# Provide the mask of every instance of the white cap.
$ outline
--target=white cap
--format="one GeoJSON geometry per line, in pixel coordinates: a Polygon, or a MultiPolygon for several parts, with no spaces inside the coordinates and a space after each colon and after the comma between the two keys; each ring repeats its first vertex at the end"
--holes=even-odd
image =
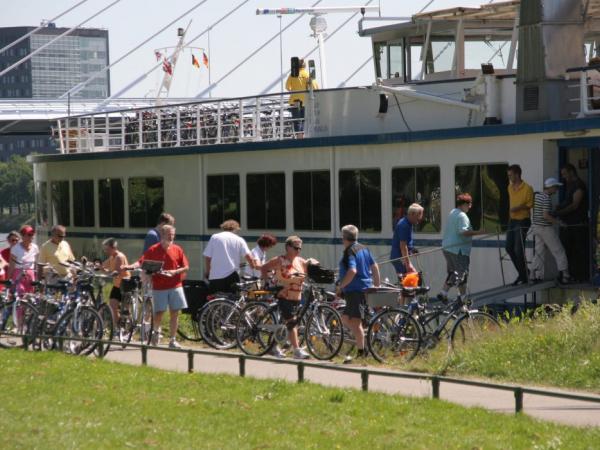
{"type": "Polygon", "coordinates": [[[562,186],[562,182],[561,184],[556,178],[552,177],[545,179],[544,186],[546,188],[548,188],[556,186],[562,186]]]}

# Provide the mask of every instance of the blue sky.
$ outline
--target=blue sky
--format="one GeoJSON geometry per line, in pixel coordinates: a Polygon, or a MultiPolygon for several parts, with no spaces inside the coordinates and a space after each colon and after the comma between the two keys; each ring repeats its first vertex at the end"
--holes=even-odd
{"type": "MultiPolygon", "coordinates": [[[[210,32],[210,53],[211,77],[214,82],[223,76],[247,56],[279,31],[279,19],[275,16],[255,16],[256,8],[309,7],[318,0],[250,0],[233,15],[210,32]]],[[[122,0],[118,4],[83,26],[105,28],[109,30],[111,60],[115,60],[198,2],[199,0],[122,0]]],[[[187,37],[198,35],[242,0],[208,0],[204,4],[113,68],[111,74],[113,92],[117,92],[155,64],[154,49],[177,44],[176,28],[185,26],[192,20],[187,37]]],[[[262,91],[279,77],[280,69],[279,37],[214,88],[213,96],[228,97],[253,95],[262,91]]],[[[360,67],[369,58],[371,51],[370,40],[357,36],[358,16],[327,41],[326,47],[329,87],[336,87],[360,67]]],[[[50,19],[75,4],[77,0],[29,0],[25,2],[11,0],[3,3],[0,26],[38,25],[42,19],[50,19]]],[[[186,50],[177,66],[171,96],[187,97],[197,95],[208,87],[208,74],[204,66],[199,70],[191,66],[190,52],[186,50]]],[[[304,16],[282,35],[284,71],[292,56],[306,54],[316,46],[316,40],[310,36],[309,17],[304,16]]],[[[381,4],[382,16],[410,16],[428,4],[430,0],[372,0],[371,5],[381,4]]],[[[57,21],[57,26],[71,28],[114,0],[92,0],[57,21]]],[[[124,96],[130,97],[154,96],[163,71],[158,70],[124,96]]],[[[488,0],[435,0],[426,10],[434,10],[457,6],[479,6],[488,0]]],[[[369,62],[349,81],[348,85],[367,85],[373,82],[373,65],[369,62]]],[[[346,6],[366,4],[369,0],[322,0],[318,6],[346,6]]],[[[329,14],[327,18],[329,32],[334,30],[351,14],[329,14]]],[[[207,48],[208,44],[206,34],[192,45],[207,48]]],[[[298,16],[288,15],[281,18],[283,28],[298,16]]],[[[318,65],[318,51],[312,54],[318,65]]],[[[277,84],[270,92],[280,90],[277,84]]]]}

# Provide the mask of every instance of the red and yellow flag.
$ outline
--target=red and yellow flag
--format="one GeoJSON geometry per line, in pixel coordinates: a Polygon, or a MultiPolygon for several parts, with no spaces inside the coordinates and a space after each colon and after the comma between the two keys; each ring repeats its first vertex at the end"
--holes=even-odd
{"type": "Polygon", "coordinates": [[[200,64],[197,58],[192,53],[192,65],[196,67],[196,68],[200,68],[200,64]]]}

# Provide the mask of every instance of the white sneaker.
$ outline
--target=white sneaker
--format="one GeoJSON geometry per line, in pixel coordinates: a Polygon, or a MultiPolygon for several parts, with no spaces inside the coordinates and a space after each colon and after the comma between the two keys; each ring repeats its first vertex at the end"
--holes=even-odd
{"type": "Polygon", "coordinates": [[[182,348],[180,344],[174,339],[174,338],[170,340],[169,344],[169,348],[174,349],[180,349],[182,348]]]}
{"type": "Polygon", "coordinates": [[[293,355],[294,359],[308,359],[311,357],[310,356],[306,351],[301,348],[296,348],[298,349],[294,349],[293,355]]]}
{"type": "Polygon", "coordinates": [[[286,356],[285,354],[278,345],[275,345],[270,352],[271,356],[281,359],[285,358],[286,356]]]}
{"type": "Polygon", "coordinates": [[[159,344],[160,336],[158,332],[156,330],[152,332],[151,341],[151,345],[154,346],[158,346],[159,344]]]}

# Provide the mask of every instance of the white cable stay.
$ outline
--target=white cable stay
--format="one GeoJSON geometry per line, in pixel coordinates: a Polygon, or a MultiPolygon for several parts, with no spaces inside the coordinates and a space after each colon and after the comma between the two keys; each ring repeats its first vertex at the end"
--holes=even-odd
{"type": "MultiPolygon", "coordinates": [[[[118,92],[105,99],[105,101],[100,104],[96,110],[100,110],[112,100],[119,97],[143,81],[155,70],[163,65],[162,61],[161,61],[148,70],[118,92]]],[[[222,22],[238,10],[245,4],[251,0],[244,0],[210,25],[203,31],[184,44],[184,46],[189,46],[213,28],[222,22]]],[[[174,55],[170,55],[169,58],[173,56],[174,55]]]]}
{"type": "MultiPolygon", "coordinates": [[[[267,46],[278,37],[280,33],[278,32],[266,41],[251,53],[239,63],[231,69],[224,75],[215,82],[195,96],[196,99],[201,98],[210,91],[221,82],[227,78],[244,64],[267,46]]],[[[288,29],[303,17],[303,14],[302,14],[293,20],[287,25],[283,28],[281,32],[285,31],[288,29]]],[[[310,6],[312,7],[316,6],[324,0],[318,0],[310,6]]]]}
{"type": "Polygon", "coordinates": [[[88,78],[70,89],[58,98],[63,98],[76,93],[93,80],[100,76],[102,74],[110,69],[117,64],[122,61],[134,52],[153,39],[182,18],[188,15],[208,1],[209,0],[202,0],[163,27],[129,51],[110,64],[95,72],[88,78]]]}
{"type": "Polygon", "coordinates": [[[90,0],[81,0],[76,4],[65,11],[47,21],[33,30],[15,40],[4,47],[0,50],[0,54],[4,53],[7,50],[11,48],[29,37],[47,26],[46,23],[51,23],[57,20],[68,13],[90,0]]]}
{"type": "Polygon", "coordinates": [[[113,2],[88,18],[82,22],[66,31],[58,36],[21,59],[0,72],[0,77],[7,73],[11,71],[23,63],[29,60],[38,53],[42,51],[49,46],[53,44],[64,37],[70,34],[83,25],[112,7],[122,0],[114,0],[113,2]]]}

